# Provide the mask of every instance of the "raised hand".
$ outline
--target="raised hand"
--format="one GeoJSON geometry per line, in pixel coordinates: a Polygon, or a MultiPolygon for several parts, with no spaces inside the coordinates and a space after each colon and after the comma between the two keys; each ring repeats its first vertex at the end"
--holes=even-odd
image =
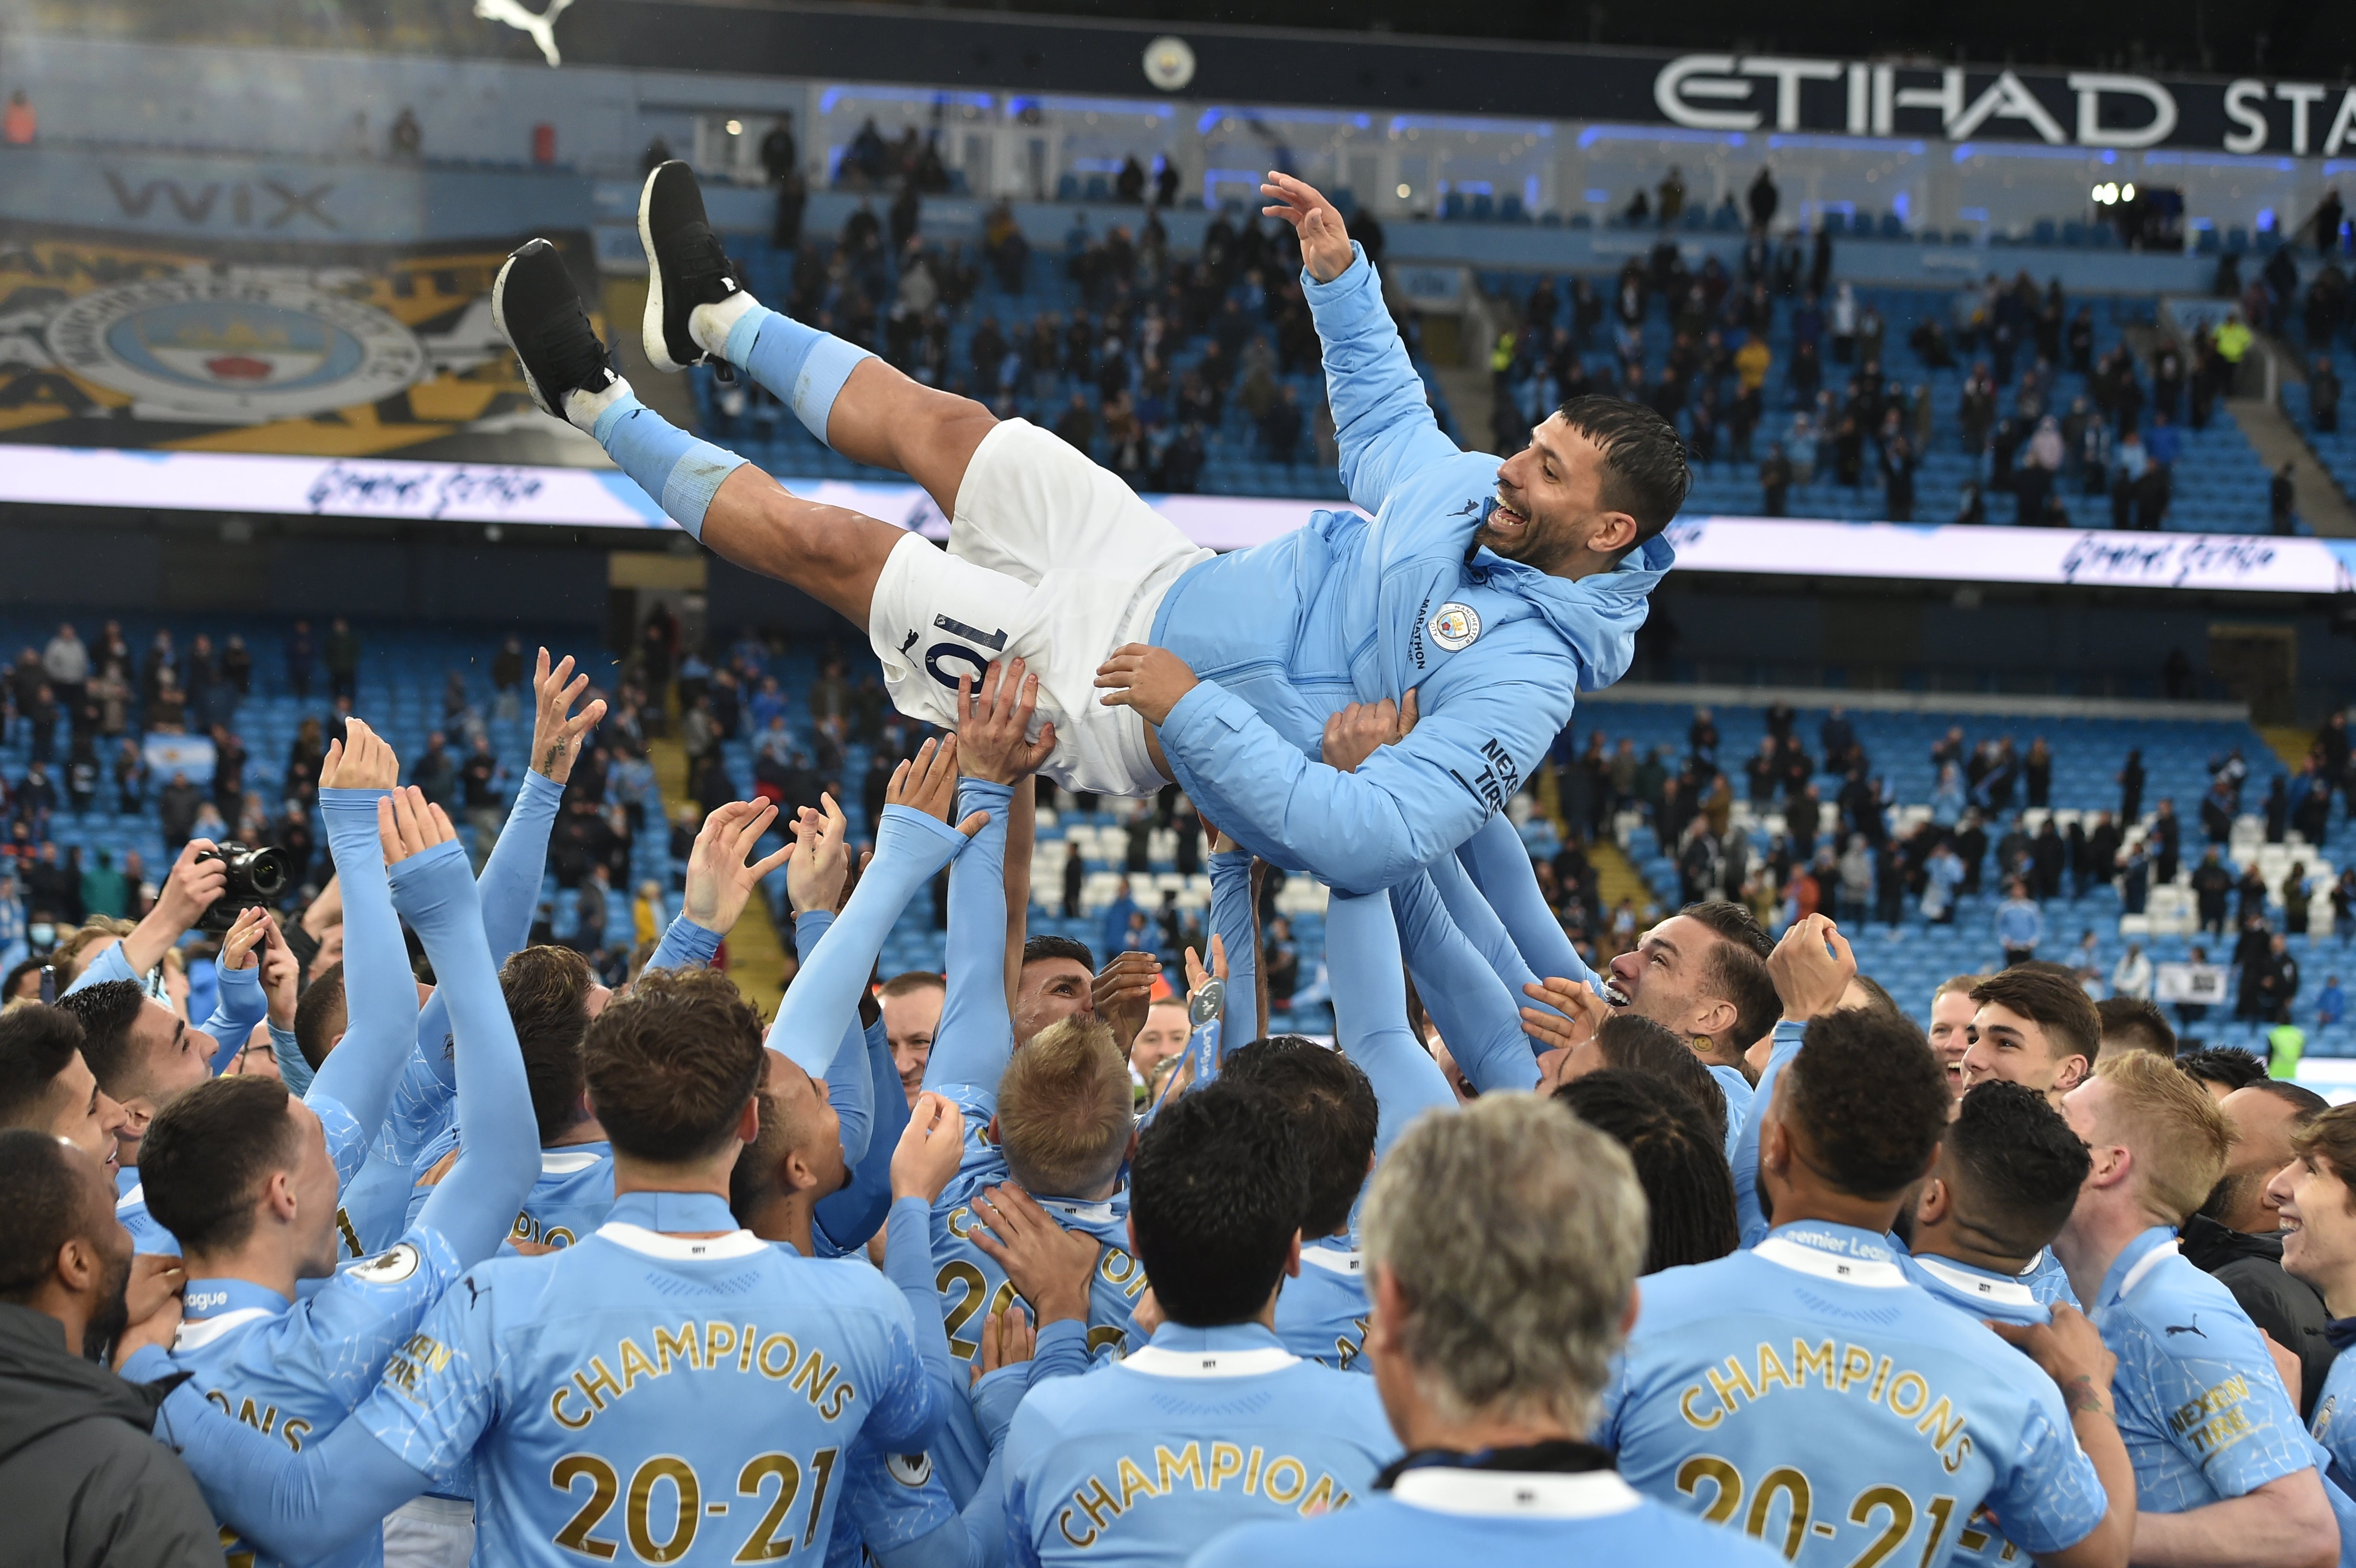
{"type": "Polygon", "coordinates": [[[388,868],[456,837],[444,808],[428,803],[416,786],[394,790],[377,802],[379,831],[388,868]]]}
{"type": "Polygon", "coordinates": [[[1277,218],[1292,227],[1298,235],[1305,268],[1318,283],[1330,283],[1347,270],[1355,257],[1342,216],[1322,194],[1303,181],[1278,171],[1269,171],[1259,188],[1267,202],[1262,214],[1277,218]]]}
{"type": "Polygon", "coordinates": [[[603,719],[607,706],[603,699],[593,700],[575,716],[569,711],[590,685],[586,674],[573,675],[574,661],[567,656],[552,671],[548,649],[539,649],[533,683],[536,712],[530,766],[555,784],[565,784],[582,748],[584,735],[603,719]]]}
{"type": "Polygon", "coordinates": [[[1115,955],[1096,976],[1092,989],[1092,1007],[1097,1016],[1110,1027],[1120,1052],[1126,1058],[1149,1013],[1153,987],[1162,972],[1159,958],[1150,952],[1132,950],[1115,955]]]}
{"type": "Polygon", "coordinates": [[[274,934],[276,927],[267,910],[257,906],[243,910],[223,939],[218,961],[219,968],[227,971],[242,971],[256,963],[256,952],[265,942],[265,931],[274,934]]]}
{"type": "Polygon", "coordinates": [[[1036,676],[1027,674],[1023,659],[991,663],[978,685],[970,675],[958,677],[958,766],[966,775],[1008,786],[1035,773],[1053,752],[1056,738],[1052,721],[1042,724],[1036,742],[1026,739],[1036,705],[1039,683],[1036,676]]]}
{"type": "Polygon", "coordinates": [[[400,762],[394,749],[360,719],[347,720],[345,739],[331,742],[322,766],[319,787],[327,788],[392,790],[399,783],[400,762]]]}
{"type": "Polygon", "coordinates": [[[787,848],[787,886],[789,907],[796,915],[813,910],[840,910],[848,881],[847,820],[832,795],[821,795],[822,812],[801,807],[789,829],[794,840],[787,848]]]}
{"type": "Polygon", "coordinates": [[[1525,1031],[1546,1051],[1569,1050],[1592,1040],[1597,1029],[1612,1016],[1608,1004],[1586,984],[1555,976],[1523,987],[1525,994],[1547,1005],[1537,1008],[1525,1007],[1519,1010],[1525,1031]]]}
{"type": "Polygon", "coordinates": [[[956,1172],[963,1156],[964,1118],[957,1104],[941,1095],[928,1092],[920,1094],[910,1109],[910,1118],[893,1154],[889,1169],[893,1200],[912,1197],[922,1199],[928,1206],[937,1200],[956,1172]]]}
{"type": "MultiPolygon", "coordinates": [[[[886,806],[896,805],[922,812],[948,824],[956,799],[958,742],[955,734],[924,741],[914,760],[903,762],[894,771],[886,792],[886,806]]],[[[989,820],[989,813],[978,811],[957,826],[969,838],[989,820]]]]}
{"type": "Polygon", "coordinates": [[[269,1021],[280,1029],[292,1030],[299,992],[300,965],[275,921],[265,921],[261,978],[267,1002],[269,1021]]]}
{"type": "Polygon", "coordinates": [[[761,802],[731,802],[710,813],[695,841],[686,870],[682,913],[689,922],[723,935],[733,929],[754,889],[765,876],[787,861],[792,850],[786,848],[748,865],[747,859],[777,814],[775,805],[761,802]]]}
{"type": "Polygon", "coordinates": [[[1388,698],[1376,703],[1351,703],[1329,718],[1323,728],[1321,760],[1342,772],[1352,772],[1378,748],[1404,740],[1417,722],[1417,692],[1409,688],[1403,703],[1393,703],[1388,698]]]}
{"type": "Polygon", "coordinates": [[[1166,721],[1171,709],[1200,682],[1184,661],[1170,650],[1141,644],[1128,644],[1118,649],[1100,666],[1093,685],[1107,694],[1099,700],[1102,706],[1127,706],[1136,709],[1144,720],[1158,726],[1166,721]]]}
{"type": "Polygon", "coordinates": [[[1767,959],[1768,970],[1783,1006],[1783,1018],[1803,1022],[1835,1011],[1858,969],[1850,945],[1833,922],[1821,914],[1812,914],[1792,923],[1767,959]]]}
{"type": "MultiPolygon", "coordinates": [[[[197,858],[217,849],[210,839],[194,838],[186,843],[159,893],[153,918],[160,924],[170,928],[162,945],[167,948],[183,933],[194,926],[225,892],[227,867],[216,854],[200,860],[197,858]]],[[[161,962],[160,947],[155,960],[161,962]]]]}

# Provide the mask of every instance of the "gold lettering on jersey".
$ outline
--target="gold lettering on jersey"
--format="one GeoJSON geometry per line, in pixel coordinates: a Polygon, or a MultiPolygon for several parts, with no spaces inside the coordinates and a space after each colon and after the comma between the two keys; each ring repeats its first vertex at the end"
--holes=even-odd
{"type": "Polygon", "coordinates": [[[420,1385],[424,1378],[442,1371],[453,1357],[450,1349],[429,1336],[420,1333],[412,1335],[388,1359],[383,1377],[384,1383],[420,1405],[427,1403],[420,1385]]]}
{"type": "Polygon", "coordinates": [[[573,1244],[577,1239],[573,1232],[564,1226],[549,1226],[528,1212],[520,1211],[511,1228],[509,1241],[518,1243],[532,1243],[548,1248],[562,1248],[573,1244]]]}
{"type": "Polygon", "coordinates": [[[1097,1275],[1108,1284],[1121,1289],[1125,1296],[1132,1300],[1141,1296],[1148,1283],[1144,1269],[1130,1254],[1117,1247],[1106,1246],[1100,1256],[1097,1275]]]}
{"type": "MultiPolygon", "coordinates": [[[[1966,1418],[1947,1396],[1936,1394],[1924,1373],[1898,1368],[1893,1359],[1854,1342],[1837,1349],[1832,1339],[1812,1344],[1794,1338],[1788,1363],[1775,1345],[1761,1342],[1750,1357],[1730,1356],[1681,1391],[1676,1404],[1682,1417],[1694,1430],[1710,1431],[1742,1406],[1762,1401],[1778,1389],[1804,1390],[1813,1384],[1825,1391],[1862,1398],[1912,1424],[1938,1453],[1948,1474],[1957,1471],[1971,1450],[1972,1439],[1965,1431],[1966,1418]]],[[[2176,1413],[2179,1434],[2199,1423],[2206,1412],[2234,1402],[2226,1383],[2176,1413]]]]}
{"type": "Polygon", "coordinates": [[[2250,1392],[2245,1376],[2237,1374],[2215,1385],[2169,1413],[2170,1431],[2203,1459],[2256,1433],[2244,1406],[2250,1392]]]}
{"type": "Polygon", "coordinates": [[[1094,1545],[1113,1520],[1148,1501],[1175,1495],[1182,1481],[1193,1494],[1219,1490],[1223,1482],[1243,1475],[1245,1494],[1259,1496],[1308,1518],[1348,1505],[1352,1496],[1328,1473],[1320,1471],[1312,1486],[1311,1467],[1297,1457],[1280,1453],[1269,1458],[1263,1448],[1213,1443],[1207,1473],[1200,1442],[1190,1442],[1178,1452],[1158,1444],[1153,1450],[1151,1472],[1129,1454],[1118,1457],[1109,1484],[1102,1475],[1092,1475],[1073,1493],[1073,1506],[1059,1512],[1057,1527],[1066,1542],[1081,1550],[1094,1545]]]}
{"type": "MultiPolygon", "coordinates": [[[[632,1336],[619,1337],[610,1356],[594,1355],[567,1373],[550,1397],[549,1414],[561,1425],[578,1432],[639,1385],[682,1372],[755,1374],[804,1395],[824,1421],[838,1421],[860,1396],[841,1363],[817,1346],[805,1350],[790,1334],[764,1332],[757,1324],[691,1319],[652,1326],[649,1349],[632,1336]]],[[[420,1401],[422,1380],[448,1363],[450,1351],[424,1336],[415,1336],[391,1360],[386,1380],[420,1401]]]]}
{"type": "Polygon", "coordinates": [[[225,1413],[265,1434],[277,1435],[286,1442],[293,1452],[302,1452],[302,1437],[313,1430],[313,1424],[299,1418],[289,1417],[281,1424],[278,1407],[270,1405],[258,1408],[252,1397],[243,1398],[236,1408],[232,1407],[228,1396],[216,1389],[204,1396],[225,1413]]]}

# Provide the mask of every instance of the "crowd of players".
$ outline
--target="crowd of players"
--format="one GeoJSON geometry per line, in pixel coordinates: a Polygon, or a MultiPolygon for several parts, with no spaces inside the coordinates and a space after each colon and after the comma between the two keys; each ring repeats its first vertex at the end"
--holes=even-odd
{"type": "Polygon", "coordinates": [[[1941,987],[1928,1040],[1814,915],[1772,944],[1740,904],[1694,904],[1652,928],[1599,987],[1536,976],[1465,907],[1336,893],[1326,928],[1338,1048],[1260,1031],[1251,856],[1215,835],[1212,967],[1190,960],[1180,1072],[1140,1113],[1130,1062],[1160,977],[1154,959],[1024,936],[1005,867],[1029,851],[1034,685],[1017,661],[959,693],[966,722],[903,766],[857,876],[839,811],[796,812],[790,849],[750,859],[776,808],[746,801],[711,815],[687,869],[685,911],[626,989],[609,993],[572,949],[521,945],[558,794],[600,709],[543,663],[531,776],[477,880],[447,821],[361,720],[327,761],[320,798],[336,871],[324,943],[304,962],[272,912],[241,912],[225,940],[220,1007],[199,1029],[149,988],[161,952],[223,899],[221,863],[190,846],[145,922],[119,940],[69,944],[46,1000],[0,1013],[0,1494],[34,1562],[760,1562],[816,1551],[844,1563],[1420,1562],[1466,1548],[1702,1562],[2000,1561],[2332,1563],[2342,1534],[2340,1321],[2356,1301],[2356,1117],[2221,1051],[2184,1057],[2147,1003],[2091,1003],[2065,968],[2031,963],[1941,987]],[[710,960],[759,881],[782,870],[806,962],[768,1031],[710,960]],[[873,983],[884,932],[948,867],[948,973],[873,983]],[[227,1070],[249,1040],[278,1043],[286,1080],[227,1070]],[[911,998],[938,1006],[894,1042],[885,1015],[911,998]]]}
{"type": "Polygon", "coordinates": [[[551,247],[519,250],[494,291],[538,402],[586,429],[706,548],[804,587],[869,630],[895,706],[943,731],[894,770],[857,868],[840,809],[723,802],[694,838],[680,917],[619,990],[571,950],[526,944],[562,791],[604,711],[564,662],[538,672],[530,772],[480,869],[360,713],[323,761],[318,795],[334,890],[284,928],[193,843],[137,927],[71,942],[0,1035],[0,1508],[28,1558],[73,1563],[719,1563],[1422,1564],[1451,1552],[1686,1563],[2332,1564],[2356,1538],[2350,1381],[2333,1354],[2356,1306],[2356,1115],[2215,1052],[2184,1057],[2147,1003],[2092,1004],[2070,970],[2029,960],[1940,987],[1926,1039],[1819,912],[1770,938],[1742,904],[1693,901],[1592,974],[1547,910],[1502,807],[1587,690],[1622,674],[1688,474],[1675,432],[1627,405],[1574,399],[1507,461],[1460,452],[1438,432],[1365,259],[1315,191],[1272,173],[1269,208],[1299,231],[1354,499],[1376,519],[1330,514],[1269,545],[1209,559],[1052,437],[929,389],[743,293],[680,165],[662,165],[641,194],[655,364],[740,363],[840,452],[894,462],[956,513],[950,551],[802,497],[654,415],[613,372],[551,247]],[[1036,776],[1117,795],[1181,782],[1210,839],[1210,951],[1185,958],[1184,1023],[1151,1020],[1159,962],[1025,932],[1036,776]],[[1324,880],[1334,1042],[1266,1034],[1255,879],[1262,860],[1324,880]],[[712,960],[761,881],[782,874],[802,964],[767,1029],[712,960]],[[197,1028],[150,988],[164,955],[195,925],[225,926],[217,1010],[197,1028]],[[875,984],[885,933],[946,873],[946,974],[875,984]],[[1182,1061],[1140,1105],[1131,1053],[1150,1023],[1182,1061]],[[271,1042],[284,1076],[230,1070],[271,1042]]]}

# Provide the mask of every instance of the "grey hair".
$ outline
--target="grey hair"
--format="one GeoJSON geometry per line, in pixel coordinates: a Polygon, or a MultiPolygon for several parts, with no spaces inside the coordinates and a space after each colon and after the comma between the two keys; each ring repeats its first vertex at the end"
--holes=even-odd
{"type": "Polygon", "coordinates": [[[1423,1115],[1389,1149],[1374,1178],[1362,1218],[1362,1244],[1369,1268],[1388,1268],[1407,1302],[1399,1338],[1419,1389],[1449,1420],[1547,1415],[1583,1434],[1622,1338],[1622,1318],[1648,1243],[1647,1205],[1629,1157],[1617,1142],[1552,1103],[1530,1094],[1483,1096],[1460,1112],[1423,1115]]]}

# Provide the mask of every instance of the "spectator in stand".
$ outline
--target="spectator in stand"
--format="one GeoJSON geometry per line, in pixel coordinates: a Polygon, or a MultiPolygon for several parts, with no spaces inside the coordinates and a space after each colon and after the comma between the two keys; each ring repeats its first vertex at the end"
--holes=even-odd
{"type": "Polygon", "coordinates": [[[1788,515],[1788,496],[1794,475],[1793,464],[1782,442],[1774,442],[1770,444],[1768,455],[1761,464],[1759,473],[1762,494],[1762,515],[1768,517],[1783,517],[1788,515]]]}
{"type": "Polygon", "coordinates": [[[1995,914],[1995,933],[2004,951],[2007,968],[2033,960],[2043,935],[2042,913],[2029,895],[2027,881],[2017,877],[2008,884],[2007,896],[1995,914]]]}
{"type": "Polygon", "coordinates": [[[1751,230],[1762,237],[1772,224],[1779,205],[1780,194],[1768,167],[1762,165],[1746,194],[1751,230]]]}
{"type": "Polygon", "coordinates": [[[359,640],[344,617],[337,615],[332,622],[325,654],[325,665],[329,676],[331,696],[348,698],[357,702],[357,671],[360,655],[359,640]]]}
{"type": "Polygon", "coordinates": [[[37,113],[25,91],[19,88],[12,92],[4,113],[0,113],[0,144],[14,146],[29,146],[37,140],[37,113]]]}
{"type": "Polygon", "coordinates": [[[2318,355],[2308,379],[2308,400],[2311,428],[2319,433],[2337,433],[2339,427],[2338,410],[2341,389],[2340,380],[2329,357],[2318,355]]]}
{"type": "Polygon", "coordinates": [[[2269,517],[2271,532],[2278,536],[2289,536],[2295,531],[2295,512],[2297,495],[2295,464],[2286,461],[2273,475],[2269,487],[2269,517]]]}

